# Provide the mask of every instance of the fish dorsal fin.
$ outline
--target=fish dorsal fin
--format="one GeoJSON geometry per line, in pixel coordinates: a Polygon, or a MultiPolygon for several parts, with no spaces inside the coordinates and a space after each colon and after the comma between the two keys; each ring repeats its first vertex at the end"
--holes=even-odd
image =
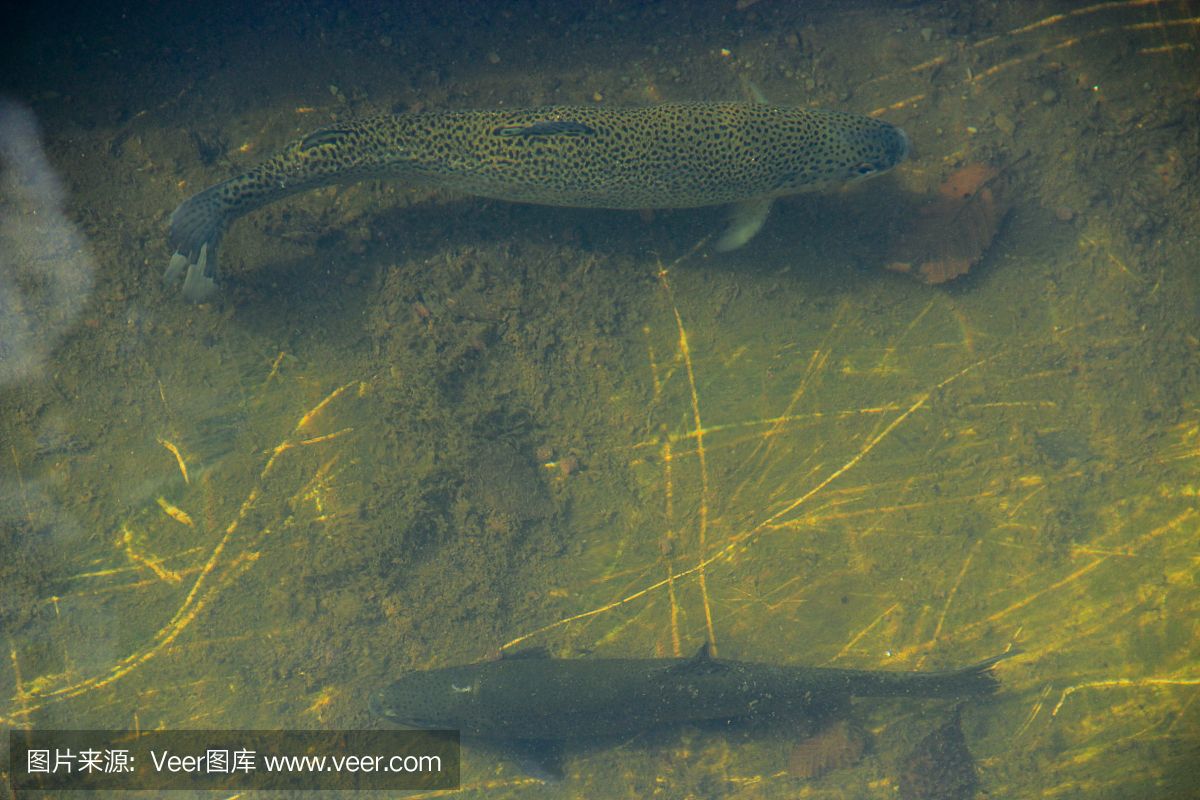
{"type": "Polygon", "coordinates": [[[711,647],[709,642],[705,642],[700,648],[695,655],[690,658],[678,661],[667,668],[677,674],[698,675],[719,673],[728,669],[728,665],[713,658],[711,654],[711,647]]]}
{"type": "Polygon", "coordinates": [[[595,128],[575,120],[542,120],[526,125],[518,125],[502,126],[494,129],[493,133],[498,136],[510,137],[582,136],[596,134],[595,128]]]}
{"type": "Polygon", "coordinates": [[[766,104],[769,102],[764,92],[751,80],[743,74],[740,78],[741,87],[743,93],[750,102],[761,104],[766,104]]]}
{"type": "Polygon", "coordinates": [[[501,653],[502,660],[535,659],[548,659],[553,658],[546,648],[541,646],[533,646],[511,651],[505,651],[501,653]]]}
{"type": "Polygon", "coordinates": [[[327,127],[315,131],[309,134],[302,139],[299,145],[299,150],[307,150],[323,146],[331,146],[336,147],[342,145],[354,132],[351,128],[327,127]]]}

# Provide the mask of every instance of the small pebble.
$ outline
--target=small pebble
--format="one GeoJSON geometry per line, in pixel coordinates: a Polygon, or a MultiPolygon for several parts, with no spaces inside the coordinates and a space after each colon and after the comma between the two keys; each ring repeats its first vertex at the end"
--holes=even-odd
{"type": "Polygon", "coordinates": [[[933,37],[933,29],[929,27],[925,27],[920,30],[921,38],[926,42],[930,42],[933,37]]]}
{"type": "Polygon", "coordinates": [[[1062,222],[1069,222],[1073,220],[1075,215],[1074,210],[1067,206],[1058,206],[1055,210],[1054,214],[1056,219],[1062,222]]]}
{"type": "Polygon", "coordinates": [[[1045,104],[1054,104],[1058,98],[1058,95],[1056,91],[1052,89],[1046,89],[1041,96],[1041,101],[1045,104]]]}
{"type": "Polygon", "coordinates": [[[998,129],[1007,136],[1011,136],[1015,131],[1016,124],[1006,115],[1001,113],[995,116],[994,121],[998,129]]]}

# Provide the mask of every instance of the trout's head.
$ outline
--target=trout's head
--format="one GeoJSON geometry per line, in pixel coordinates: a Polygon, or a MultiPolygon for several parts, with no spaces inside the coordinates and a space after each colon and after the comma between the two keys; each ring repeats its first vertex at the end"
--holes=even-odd
{"type": "Polygon", "coordinates": [[[880,120],[859,117],[859,125],[845,131],[843,135],[847,147],[853,152],[855,161],[852,165],[850,181],[860,180],[888,171],[903,161],[907,157],[910,147],[908,136],[901,128],[880,120]]]}
{"type": "Polygon", "coordinates": [[[477,676],[463,668],[453,667],[410,673],[389,686],[373,694],[370,699],[370,709],[373,714],[400,726],[427,729],[448,729],[469,730],[474,727],[471,722],[475,715],[479,685],[477,676]]]}
{"type": "Polygon", "coordinates": [[[909,139],[903,130],[892,124],[866,116],[835,111],[814,112],[819,122],[806,131],[789,158],[791,168],[779,180],[780,194],[819,190],[857,182],[887,172],[905,159],[909,152],[909,139]]]}

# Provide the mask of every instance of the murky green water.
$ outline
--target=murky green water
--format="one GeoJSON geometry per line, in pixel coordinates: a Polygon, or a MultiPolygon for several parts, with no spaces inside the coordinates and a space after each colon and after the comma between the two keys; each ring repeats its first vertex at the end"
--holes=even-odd
{"type": "MultiPolygon", "coordinates": [[[[808,8],[764,0],[679,13],[667,6],[368,13],[326,6],[208,23],[194,48],[169,31],[159,11],[124,32],[100,22],[93,36],[30,22],[6,90],[32,109],[38,132],[6,119],[6,141],[29,144],[3,168],[0,377],[0,723],[5,728],[371,728],[365,697],[407,670],[480,660],[504,647],[541,646],[562,657],[689,655],[708,638],[726,658],[905,671],[963,666],[1019,643],[1023,653],[997,667],[1001,693],[963,708],[963,731],[988,797],[1192,797],[1198,748],[1197,563],[1200,421],[1195,256],[1198,9],[1186,3],[1030,4],[944,15],[941,6],[808,8]],[[723,225],[720,210],[643,215],[516,206],[370,184],[306,195],[246,218],[222,244],[227,280],[220,302],[193,308],[161,285],[166,214],[190,193],[252,165],[294,136],[335,118],[380,109],[739,98],[747,80],[773,101],[878,113],[908,130],[915,156],[895,173],[845,193],[781,201],[757,239],[733,254],[712,254],[704,239],[723,225]],[[997,166],[1011,208],[968,275],[933,287],[884,267],[936,187],[960,166],[997,166]]],[[[953,714],[953,702],[857,702],[852,716],[874,739],[864,758],[812,780],[788,773],[797,737],[690,728],[649,733],[570,754],[565,783],[544,786],[491,748],[466,748],[463,797],[894,798],[909,750],[953,714]]],[[[951,219],[946,239],[976,235],[951,219]]]]}

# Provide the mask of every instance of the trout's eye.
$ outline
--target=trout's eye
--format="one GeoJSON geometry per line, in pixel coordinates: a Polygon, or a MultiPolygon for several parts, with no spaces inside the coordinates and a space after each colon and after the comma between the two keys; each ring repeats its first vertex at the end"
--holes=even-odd
{"type": "Polygon", "coordinates": [[[854,174],[860,177],[866,177],[878,172],[876,165],[870,162],[861,162],[855,166],[852,170],[854,174]]]}

